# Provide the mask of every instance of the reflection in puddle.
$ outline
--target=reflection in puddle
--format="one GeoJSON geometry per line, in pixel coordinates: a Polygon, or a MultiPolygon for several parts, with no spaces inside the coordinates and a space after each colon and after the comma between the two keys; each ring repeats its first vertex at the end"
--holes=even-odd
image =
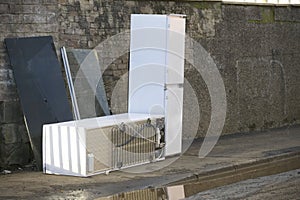
{"type": "Polygon", "coordinates": [[[74,190],[72,191],[62,191],[62,193],[58,193],[57,195],[51,195],[53,196],[43,198],[43,199],[48,200],[62,200],[69,199],[84,200],[89,199],[90,195],[90,193],[84,190],[74,190]]]}
{"type": "Polygon", "coordinates": [[[186,197],[184,189],[184,185],[180,185],[176,186],[173,186],[161,188],[153,188],[141,190],[134,191],[130,192],[122,193],[107,197],[97,198],[97,200],[177,200],[182,199],[186,197]]]}
{"type": "Polygon", "coordinates": [[[123,193],[112,196],[96,199],[99,200],[168,200],[191,199],[191,200],[198,199],[208,199],[212,200],[219,199],[287,199],[299,199],[299,191],[300,175],[299,169],[294,170],[277,174],[259,177],[247,179],[242,181],[233,181],[231,176],[231,182],[225,181],[224,177],[214,180],[219,184],[212,184],[212,181],[205,181],[201,180],[186,182],[182,185],[172,186],[168,187],[147,189],[123,193]]]}

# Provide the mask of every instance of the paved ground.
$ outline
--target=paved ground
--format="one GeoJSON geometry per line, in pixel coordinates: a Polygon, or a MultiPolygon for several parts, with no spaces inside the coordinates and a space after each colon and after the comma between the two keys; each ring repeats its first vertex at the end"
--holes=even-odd
{"type": "Polygon", "coordinates": [[[254,200],[268,199],[277,200],[287,200],[285,199],[293,200],[300,199],[300,169],[274,175],[251,179],[232,184],[202,192],[185,199],[188,200],[199,200],[203,199],[210,200],[216,200],[220,199],[225,200],[233,199],[254,200]]]}
{"type": "MultiPolygon", "coordinates": [[[[6,175],[0,175],[0,199],[68,199],[92,199],[123,192],[152,187],[158,187],[171,184],[203,178],[203,180],[210,181],[207,186],[212,186],[204,189],[209,189],[221,184],[225,185],[230,183],[239,181],[251,177],[266,175],[265,173],[277,173],[281,170],[285,171],[300,168],[300,126],[293,126],[262,132],[257,132],[227,136],[221,138],[211,153],[204,158],[198,158],[198,152],[202,142],[201,140],[194,141],[189,149],[179,158],[169,158],[164,161],[129,169],[125,171],[120,171],[112,172],[108,175],[99,175],[88,178],[70,177],[65,176],[47,175],[40,172],[30,172],[14,173],[6,175]],[[281,163],[277,165],[276,162],[277,158],[281,158],[281,163]],[[212,179],[218,180],[213,184],[212,179]],[[267,167],[272,166],[272,171],[267,167]],[[251,174],[246,170],[251,170],[251,174]],[[227,172],[229,176],[225,178],[227,172]],[[238,176],[232,176],[237,173],[238,176]],[[234,177],[229,180],[228,177],[234,177]],[[264,173],[259,169],[263,169],[264,173]]],[[[188,144],[189,140],[184,142],[188,144]]]]}

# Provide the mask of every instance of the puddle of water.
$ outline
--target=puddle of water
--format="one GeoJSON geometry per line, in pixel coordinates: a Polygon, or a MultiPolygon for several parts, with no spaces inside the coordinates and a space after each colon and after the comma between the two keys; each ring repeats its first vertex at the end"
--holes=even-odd
{"type": "MultiPolygon", "coordinates": [[[[247,197],[253,197],[253,199],[261,199],[264,197],[269,197],[266,199],[271,199],[267,191],[271,191],[275,192],[279,189],[278,195],[289,195],[292,191],[293,194],[291,195],[293,198],[286,198],[289,199],[294,199],[295,195],[300,195],[293,193],[299,189],[298,184],[300,181],[300,173],[299,169],[290,171],[271,175],[248,179],[241,181],[234,182],[218,185],[222,187],[216,187],[212,182],[206,181],[208,182],[202,181],[188,182],[183,185],[178,185],[166,187],[158,188],[152,188],[122,193],[107,197],[98,198],[97,200],[178,200],[187,198],[188,199],[226,199],[230,197],[230,199],[244,199],[247,197]],[[286,185],[289,181],[289,186],[287,187],[286,185]],[[250,196],[254,194],[258,196],[250,196]],[[287,190],[287,192],[283,192],[287,190]]],[[[224,181],[224,179],[222,178],[217,181],[224,181]]],[[[276,199],[276,196],[272,196],[276,199]]],[[[280,196],[279,199],[283,199],[280,196]]]]}
{"type": "Polygon", "coordinates": [[[178,200],[183,199],[199,192],[199,187],[197,190],[197,186],[195,187],[190,187],[194,185],[189,185],[188,190],[185,189],[187,189],[186,185],[175,185],[177,186],[172,186],[160,188],[152,188],[123,193],[117,194],[112,196],[106,197],[97,198],[97,200],[142,200],[140,199],[147,200],[178,200]]]}
{"type": "Polygon", "coordinates": [[[63,200],[68,199],[85,200],[89,199],[90,195],[90,193],[84,190],[76,190],[72,191],[64,191],[60,193],[59,194],[59,191],[57,195],[52,195],[48,197],[41,198],[41,199],[46,200],[63,200]]]}

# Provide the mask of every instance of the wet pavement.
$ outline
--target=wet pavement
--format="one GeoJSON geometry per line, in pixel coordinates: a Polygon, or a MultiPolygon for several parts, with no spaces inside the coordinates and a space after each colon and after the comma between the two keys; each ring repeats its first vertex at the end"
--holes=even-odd
{"type": "Polygon", "coordinates": [[[255,200],[266,199],[278,200],[285,199],[299,199],[300,195],[300,169],[298,169],[283,173],[246,180],[220,187],[197,193],[197,186],[200,182],[189,183],[182,185],[178,185],[166,187],[158,188],[152,188],[113,195],[108,197],[97,198],[97,200],[121,200],[138,199],[165,200],[163,199],[176,200],[182,199],[191,200],[199,200],[203,199],[207,200],[211,200],[238,199],[251,199],[255,200]],[[195,192],[187,194],[187,191],[192,189],[195,192]]]}
{"type": "MultiPolygon", "coordinates": [[[[201,158],[197,156],[202,143],[201,139],[195,140],[185,153],[179,157],[167,158],[166,160],[137,167],[129,168],[125,170],[112,172],[108,175],[102,174],[86,178],[51,175],[47,175],[40,172],[22,172],[0,175],[0,199],[97,199],[113,195],[118,194],[118,199],[130,199],[125,197],[130,191],[148,189],[152,192],[143,196],[132,197],[131,199],[146,199],[147,195],[153,200],[156,192],[156,196],[166,194],[159,199],[172,197],[162,189],[166,186],[172,186],[177,187],[173,191],[181,191],[179,185],[195,184],[194,189],[184,190],[185,197],[194,195],[202,191],[252,178],[269,175],[300,168],[300,125],[261,132],[255,132],[225,136],[220,138],[217,144],[207,157],[201,158]]],[[[184,141],[186,149],[192,141],[184,141]]],[[[176,194],[174,198],[179,196],[181,194],[176,194]]]]}
{"type": "Polygon", "coordinates": [[[274,200],[299,199],[300,197],[300,170],[298,169],[278,174],[251,179],[224,186],[198,193],[187,198],[184,199],[189,200],[198,200],[202,199],[211,200],[217,200],[234,199],[253,200],[270,199],[274,200]]]}

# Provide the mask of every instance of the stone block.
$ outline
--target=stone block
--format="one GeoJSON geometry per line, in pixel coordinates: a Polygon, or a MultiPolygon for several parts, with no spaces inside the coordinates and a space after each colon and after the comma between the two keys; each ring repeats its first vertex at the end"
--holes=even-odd
{"type": "Polygon", "coordinates": [[[272,65],[272,57],[263,57],[261,58],[243,58],[237,61],[237,104],[240,121],[240,129],[245,131],[254,130],[265,128],[273,128],[268,126],[279,124],[284,117],[285,97],[284,79],[280,78],[284,75],[280,65],[272,65]]]}
{"type": "Polygon", "coordinates": [[[4,121],[4,101],[0,101],[0,123],[2,124],[4,121]]]}
{"type": "Polygon", "coordinates": [[[289,22],[300,22],[300,9],[297,7],[276,7],[275,12],[275,19],[276,21],[289,22]]]}
{"type": "Polygon", "coordinates": [[[10,101],[14,99],[17,99],[18,97],[16,89],[16,85],[9,82],[3,82],[1,83],[0,81],[0,101],[10,101]]]}
{"type": "MultiPolygon", "coordinates": [[[[5,12],[2,12],[1,17],[1,23],[5,23],[3,24],[8,23],[12,23],[14,20],[14,15],[10,14],[2,14],[5,12]]],[[[1,3],[0,6],[1,8],[1,3]]]]}
{"type": "Polygon", "coordinates": [[[1,0],[1,3],[16,4],[18,4],[22,3],[22,0],[1,0]]]}
{"type": "Polygon", "coordinates": [[[0,126],[1,132],[1,134],[3,139],[3,143],[6,144],[11,144],[18,143],[22,142],[22,138],[19,131],[19,125],[17,124],[2,124],[1,128],[0,126]]]}
{"type": "Polygon", "coordinates": [[[3,122],[6,123],[15,123],[19,122],[23,120],[23,114],[21,108],[20,102],[18,101],[7,101],[9,102],[4,102],[3,110],[4,114],[3,122]]]}
{"type": "Polygon", "coordinates": [[[60,27],[56,24],[32,24],[32,29],[36,31],[38,33],[48,33],[46,34],[52,33],[56,34],[59,28],[60,27]]]}
{"type": "Polygon", "coordinates": [[[245,21],[245,13],[244,6],[234,5],[223,5],[222,8],[223,20],[229,22],[237,23],[238,22],[245,21]]]}
{"type": "MultiPolygon", "coordinates": [[[[47,4],[45,5],[49,4],[56,5],[58,4],[60,0],[43,0],[43,4],[47,4]]],[[[62,1],[63,3],[63,0],[62,1]]]]}
{"type": "Polygon", "coordinates": [[[50,13],[52,14],[47,14],[46,17],[46,22],[51,24],[56,23],[58,23],[58,18],[56,13],[50,13]]]}
{"type": "Polygon", "coordinates": [[[43,2],[43,0],[23,0],[23,2],[22,0],[23,4],[29,4],[27,5],[38,4],[42,4],[43,2]]]}
{"type": "Polygon", "coordinates": [[[259,20],[263,19],[261,17],[260,6],[246,6],[244,7],[245,13],[245,19],[248,20],[259,20]]]}
{"type": "Polygon", "coordinates": [[[31,152],[30,145],[29,143],[25,143],[19,142],[20,143],[6,144],[4,147],[6,156],[5,157],[5,165],[8,167],[12,167],[17,166],[21,167],[24,165],[28,164],[32,158],[31,152]]]}
{"type": "Polygon", "coordinates": [[[38,14],[26,14],[22,17],[24,17],[24,23],[46,23],[47,21],[47,17],[46,15],[38,14]]]}
{"type": "Polygon", "coordinates": [[[9,4],[9,5],[8,9],[10,14],[12,14],[21,13],[23,10],[22,6],[15,4],[9,4]]]}
{"type": "Polygon", "coordinates": [[[0,3],[0,13],[2,14],[9,13],[9,4],[5,4],[1,2],[0,3]]]}

